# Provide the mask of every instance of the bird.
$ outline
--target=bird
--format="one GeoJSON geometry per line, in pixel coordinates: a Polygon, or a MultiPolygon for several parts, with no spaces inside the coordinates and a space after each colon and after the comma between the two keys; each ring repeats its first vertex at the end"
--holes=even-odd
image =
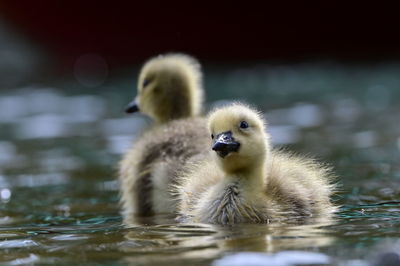
{"type": "Polygon", "coordinates": [[[154,121],[154,125],[135,140],[132,146],[123,156],[119,164],[120,203],[125,224],[131,224],[139,221],[134,217],[149,217],[158,214],[174,214],[177,210],[176,198],[170,192],[170,187],[177,183],[176,172],[185,165],[189,158],[196,157],[201,157],[202,151],[206,151],[209,144],[206,119],[201,114],[203,97],[202,76],[200,65],[193,57],[183,54],[167,54],[152,58],[144,64],[139,75],[138,90],[138,96],[126,107],[126,113],[139,112],[149,115],[154,121]]]}
{"type": "Polygon", "coordinates": [[[178,173],[181,182],[175,185],[174,190],[175,195],[178,199],[178,221],[183,222],[231,225],[242,223],[269,223],[289,220],[295,218],[300,220],[307,217],[328,217],[337,209],[331,200],[331,195],[335,192],[334,175],[331,167],[306,157],[272,147],[265,120],[261,113],[254,108],[239,102],[222,107],[217,108],[208,115],[208,128],[211,141],[208,148],[211,152],[200,160],[188,162],[184,168],[178,173]]]}

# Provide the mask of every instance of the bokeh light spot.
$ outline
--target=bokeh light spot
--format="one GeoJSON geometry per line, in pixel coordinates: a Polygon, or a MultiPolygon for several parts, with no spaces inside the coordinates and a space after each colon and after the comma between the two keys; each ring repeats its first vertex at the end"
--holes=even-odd
{"type": "Polygon", "coordinates": [[[0,194],[1,200],[4,201],[8,201],[10,199],[11,195],[12,194],[10,189],[6,188],[2,188],[4,189],[1,189],[0,194]]]}
{"type": "Polygon", "coordinates": [[[76,61],[74,67],[74,75],[78,82],[85,86],[90,87],[95,87],[99,86],[103,84],[107,78],[108,74],[108,66],[106,60],[101,56],[97,54],[86,54],[79,57],[76,61]]]}

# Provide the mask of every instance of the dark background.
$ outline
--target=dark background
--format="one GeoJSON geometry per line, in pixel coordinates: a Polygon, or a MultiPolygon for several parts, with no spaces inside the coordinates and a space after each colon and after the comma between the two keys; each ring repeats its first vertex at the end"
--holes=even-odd
{"type": "Polygon", "coordinates": [[[394,5],[360,2],[315,1],[263,1],[264,3],[248,1],[236,1],[208,2],[198,1],[174,2],[132,1],[128,2],[112,1],[9,1],[0,3],[0,16],[15,29],[52,56],[57,68],[70,69],[80,55],[90,53],[100,54],[105,59],[111,69],[142,62],[147,58],[160,53],[172,51],[182,51],[194,55],[202,60],[228,63],[248,61],[296,61],[331,58],[341,61],[392,60],[400,58],[399,23],[398,9],[394,5]]]}

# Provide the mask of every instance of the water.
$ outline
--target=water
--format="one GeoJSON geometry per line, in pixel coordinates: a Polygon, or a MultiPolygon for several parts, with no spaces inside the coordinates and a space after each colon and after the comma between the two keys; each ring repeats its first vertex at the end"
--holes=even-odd
{"type": "Polygon", "coordinates": [[[204,224],[177,225],[172,217],[158,216],[136,225],[124,226],[118,209],[118,184],[116,180],[116,166],[121,154],[129,147],[131,141],[150,121],[139,115],[129,116],[122,113],[123,107],[134,94],[130,78],[114,81],[101,89],[85,89],[80,87],[70,90],[54,87],[27,87],[0,91],[0,262],[7,265],[46,264],[60,264],[171,265],[241,265],[245,263],[255,265],[328,264],[343,265],[389,265],[391,259],[395,261],[400,248],[400,139],[399,108],[400,65],[392,64],[348,66],[321,63],[292,65],[260,65],[243,67],[213,68],[206,73],[207,102],[209,107],[231,99],[241,99],[255,104],[265,111],[275,145],[315,156],[334,165],[341,188],[334,200],[342,206],[332,222],[315,221],[305,224],[238,225],[231,228],[204,224]]]}

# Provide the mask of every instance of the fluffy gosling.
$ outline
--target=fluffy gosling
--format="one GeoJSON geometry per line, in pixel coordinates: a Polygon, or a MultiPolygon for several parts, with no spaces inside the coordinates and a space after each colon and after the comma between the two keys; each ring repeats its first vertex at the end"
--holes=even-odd
{"type": "Polygon", "coordinates": [[[202,152],[207,150],[208,144],[206,119],[197,117],[200,113],[203,97],[200,66],[196,60],[183,54],[169,54],[151,59],[145,64],[140,72],[137,98],[127,107],[126,112],[139,111],[148,115],[154,119],[156,124],[137,139],[132,147],[123,157],[119,166],[120,189],[122,210],[124,222],[129,224],[136,221],[135,217],[148,216],[161,213],[176,213],[176,199],[170,194],[171,186],[177,183],[176,172],[183,167],[188,159],[194,156],[200,156],[202,152]]]}
{"type": "Polygon", "coordinates": [[[272,149],[264,120],[258,112],[242,104],[235,104],[215,110],[209,115],[208,122],[209,133],[212,139],[212,146],[213,154],[199,162],[193,162],[180,173],[182,177],[182,183],[177,185],[176,194],[180,201],[179,206],[180,220],[187,222],[197,222],[217,224],[258,223],[266,223],[299,217],[307,217],[328,216],[335,210],[335,206],[330,202],[330,197],[333,192],[332,176],[328,168],[310,159],[296,156],[272,149]]]}

